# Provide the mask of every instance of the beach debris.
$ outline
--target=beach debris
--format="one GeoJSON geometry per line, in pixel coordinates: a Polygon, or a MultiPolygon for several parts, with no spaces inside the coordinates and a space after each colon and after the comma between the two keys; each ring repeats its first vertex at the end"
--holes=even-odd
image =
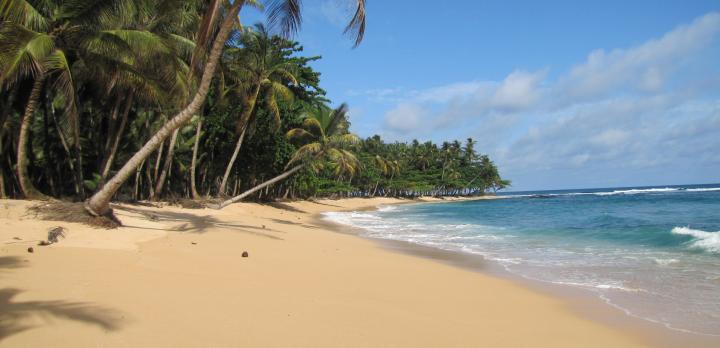
{"type": "Polygon", "coordinates": [[[151,213],[147,215],[151,221],[158,221],[159,219],[160,218],[156,215],[151,213]]]}
{"type": "Polygon", "coordinates": [[[247,251],[243,251],[242,256],[243,257],[245,258],[249,256],[248,252],[247,251]]]}
{"type": "Polygon", "coordinates": [[[29,247],[27,250],[28,253],[32,253],[34,252],[34,248],[33,247],[29,247]]]}
{"type": "Polygon", "coordinates": [[[192,245],[196,245],[197,243],[193,241],[194,242],[191,242],[192,245]]]}
{"type": "Polygon", "coordinates": [[[51,244],[59,242],[59,237],[65,238],[65,233],[66,229],[60,225],[49,230],[48,233],[47,241],[51,244]]]}
{"type": "Polygon", "coordinates": [[[56,226],[58,227],[51,228],[48,232],[47,236],[47,240],[43,240],[38,243],[39,246],[46,246],[59,242],[59,237],[65,238],[65,233],[66,229],[65,228],[61,226],[56,226]]]}
{"type": "Polygon", "coordinates": [[[13,237],[14,240],[23,240],[21,238],[17,237],[13,237]]]}

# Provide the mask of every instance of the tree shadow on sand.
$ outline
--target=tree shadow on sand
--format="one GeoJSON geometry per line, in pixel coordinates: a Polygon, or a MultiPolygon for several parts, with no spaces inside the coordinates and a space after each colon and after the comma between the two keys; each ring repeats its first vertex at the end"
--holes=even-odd
{"type": "Polygon", "coordinates": [[[10,336],[36,327],[37,325],[29,324],[27,319],[37,317],[47,321],[53,318],[67,319],[95,325],[109,331],[119,330],[122,317],[119,313],[113,310],[82,302],[54,301],[34,301],[16,302],[11,300],[23,291],[12,288],[0,289],[0,341],[10,336]]]}
{"type": "MultiPolygon", "coordinates": [[[[222,228],[272,239],[281,240],[283,239],[267,232],[280,233],[284,232],[263,227],[225,222],[215,217],[209,215],[201,216],[195,214],[167,211],[146,210],[134,207],[122,206],[113,208],[119,211],[124,211],[140,215],[144,219],[155,222],[165,222],[178,223],[181,225],[168,229],[163,229],[177,232],[204,233],[211,228],[222,228]]],[[[139,227],[126,224],[122,227],[131,228],[153,229],[146,227],[139,227]]]]}
{"type": "Polygon", "coordinates": [[[281,202],[270,202],[264,204],[274,208],[298,213],[307,213],[307,212],[303,210],[281,202]]]}
{"type": "MultiPolygon", "coordinates": [[[[83,302],[56,301],[12,301],[22,290],[11,288],[2,288],[0,292],[0,342],[10,336],[37,327],[38,320],[29,319],[40,319],[47,322],[54,318],[78,321],[98,326],[105,330],[113,331],[121,328],[122,315],[114,310],[83,302]]],[[[0,257],[0,270],[24,267],[24,260],[18,257],[0,257]]]]}

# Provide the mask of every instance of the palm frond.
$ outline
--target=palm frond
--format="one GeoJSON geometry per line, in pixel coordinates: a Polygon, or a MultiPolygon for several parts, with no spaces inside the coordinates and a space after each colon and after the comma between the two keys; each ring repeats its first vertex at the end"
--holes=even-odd
{"type": "Polygon", "coordinates": [[[365,0],[357,0],[357,5],[356,10],[353,17],[349,23],[345,28],[344,33],[350,35],[354,38],[354,48],[358,47],[362,41],[364,37],[366,23],[365,0]]]}
{"type": "Polygon", "coordinates": [[[303,122],[303,128],[304,128],[313,135],[316,139],[320,139],[324,138],[325,134],[325,133],[321,124],[319,120],[315,118],[306,118],[303,122]]]}
{"type": "Polygon", "coordinates": [[[42,61],[51,53],[54,48],[54,43],[51,37],[47,34],[29,30],[21,26],[11,23],[3,23],[7,25],[0,29],[0,83],[15,83],[26,77],[35,77],[44,72],[42,61]]]}
{"type": "Polygon", "coordinates": [[[320,143],[311,143],[305,145],[301,147],[295,152],[286,166],[288,167],[295,163],[310,160],[314,158],[321,153],[322,147],[320,143]]]}
{"type": "Polygon", "coordinates": [[[43,31],[47,30],[49,26],[48,19],[41,13],[40,9],[36,8],[31,2],[24,0],[3,0],[0,4],[0,17],[7,21],[21,25],[36,31],[43,31]]]}
{"type": "Polygon", "coordinates": [[[45,64],[49,71],[53,72],[56,75],[54,79],[54,90],[59,91],[65,98],[67,100],[65,110],[66,110],[66,114],[73,122],[77,122],[76,118],[78,117],[76,100],[75,85],[68,60],[63,51],[57,49],[45,59],[45,64]]]}
{"type": "Polygon", "coordinates": [[[267,22],[271,28],[279,31],[282,36],[288,38],[294,35],[300,28],[302,21],[302,16],[301,12],[302,4],[302,0],[269,0],[267,3],[267,22]]]}

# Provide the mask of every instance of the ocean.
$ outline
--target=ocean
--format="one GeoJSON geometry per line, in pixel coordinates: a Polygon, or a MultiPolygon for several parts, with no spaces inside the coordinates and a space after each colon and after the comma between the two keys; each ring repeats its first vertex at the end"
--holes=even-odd
{"type": "Polygon", "coordinates": [[[515,275],[528,279],[584,289],[598,296],[604,301],[629,315],[647,320],[671,329],[705,335],[720,335],[720,185],[695,185],[593,189],[504,193],[505,199],[380,206],[377,211],[324,213],[325,219],[359,228],[366,237],[403,241],[455,252],[480,255],[515,275]]]}

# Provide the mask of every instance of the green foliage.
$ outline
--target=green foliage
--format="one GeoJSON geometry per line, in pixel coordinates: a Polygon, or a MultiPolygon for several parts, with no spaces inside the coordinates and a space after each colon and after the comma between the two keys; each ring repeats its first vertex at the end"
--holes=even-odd
{"type": "MultiPolygon", "coordinates": [[[[27,151],[29,176],[34,185],[48,195],[82,200],[105,183],[104,167],[112,174],[149,140],[170,117],[187,104],[197,87],[209,45],[218,25],[205,16],[210,10],[206,1],[191,0],[25,1],[8,0],[0,2],[0,169],[7,195],[20,196],[16,173],[17,135],[34,80],[46,77],[32,121],[27,151]]],[[[289,178],[257,193],[255,199],[296,198],[320,196],[423,195],[479,194],[509,186],[487,156],[478,154],[473,141],[436,143],[385,143],[378,135],[362,140],[352,134],[345,103],[333,110],[321,84],[321,74],[310,65],[321,57],[305,57],[301,44],[271,34],[261,24],[249,29],[237,26],[227,43],[203,110],[179,130],[163,196],[168,198],[189,197],[192,152],[197,142],[196,186],[202,195],[215,196],[239,135],[238,129],[248,129],[227,187],[238,194],[285,172],[289,167],[301,164],[305,167],[289,178]],[[200,135],[196,138],[196,128],[202,119],[200,135]]],[[[144,162],[133,177],[121,187],[116,199],[147,199],[152,194],[168,151],[169,140],[144,162]]],[[[277,1],[269,8],[276,24],[293,31],[292,17],[282,17],[279,5],[295,2],[277,1]]],[[[360,6],[348,30],[361,40],[364,27],[364,6],[360,6]]]]}

